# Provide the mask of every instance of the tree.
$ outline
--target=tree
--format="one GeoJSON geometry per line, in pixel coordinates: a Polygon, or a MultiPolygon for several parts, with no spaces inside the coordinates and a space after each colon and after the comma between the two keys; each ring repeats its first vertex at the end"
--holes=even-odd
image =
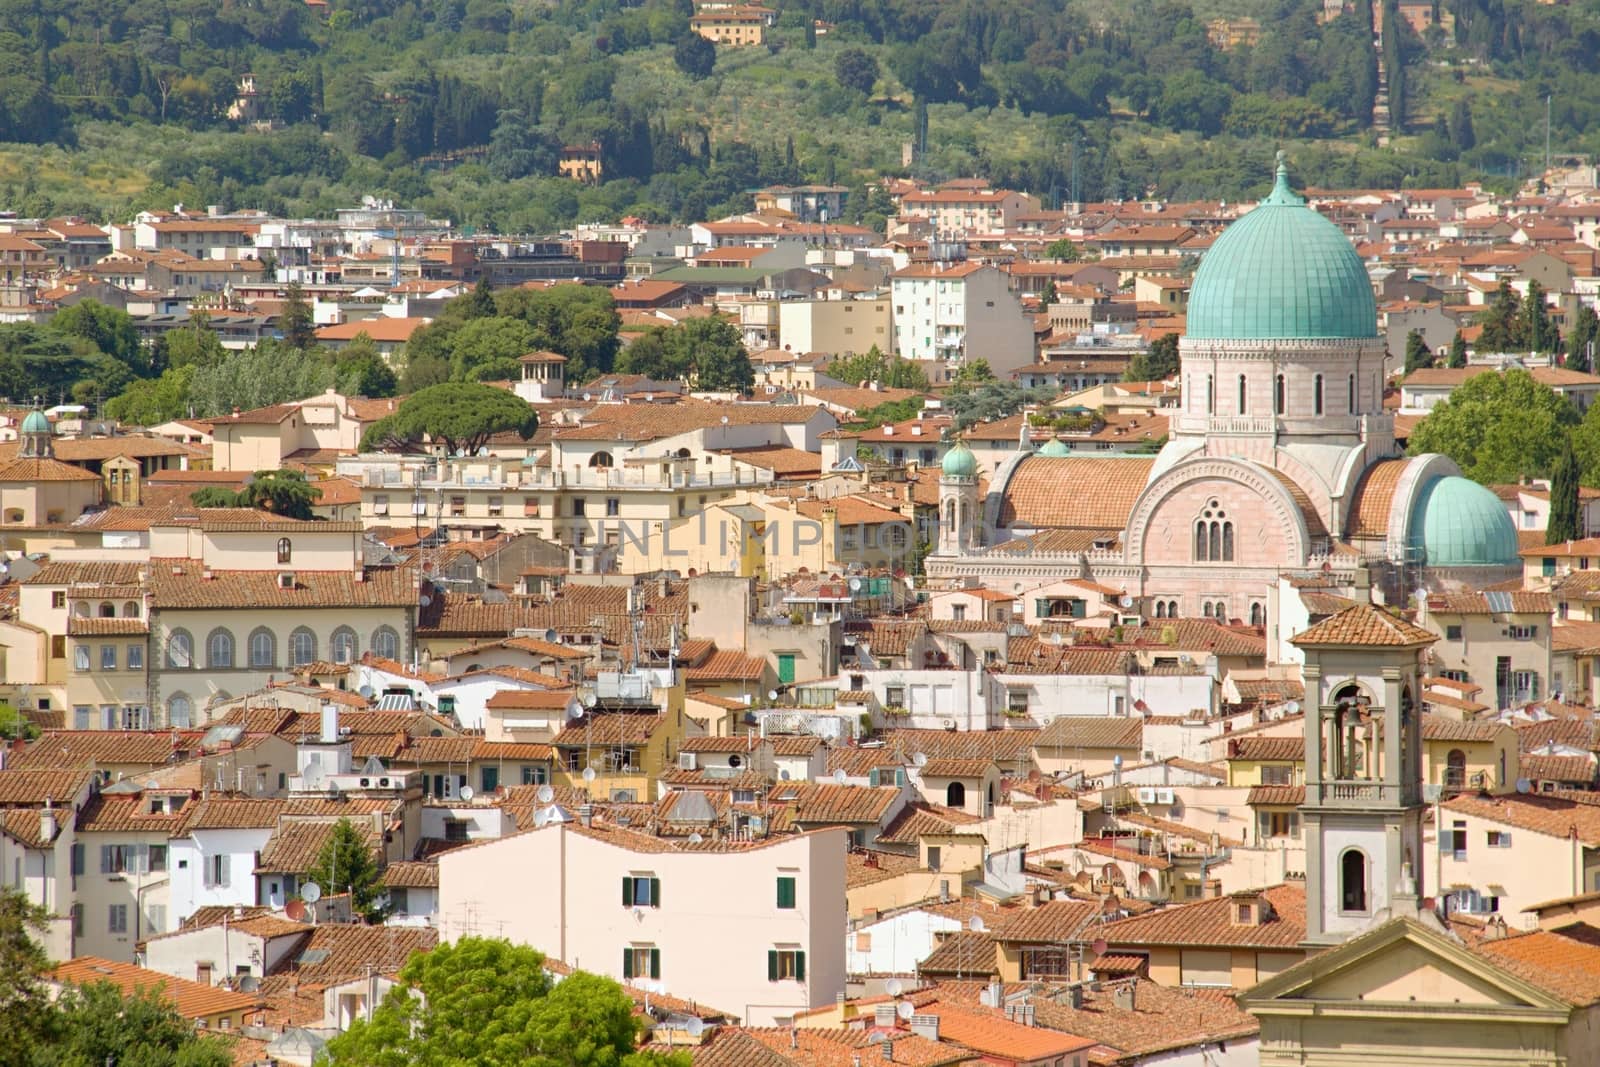
{"type": "Polygon", "coordinates": [[[352,897],[352,907],[371,921],[380,921],[382,909],[376,904],[382,893],[381,876],[366,837],[358,831],[349,818],[341,818],[333,827],[331,834],[319,853],[314,865],[307,873],[308,879],[322,887],[327,893],[349,892],[352,897]]]}
{"type": "Polygon", "coordinates": [[[190,400],[198,417],[211,417],[226,414],[234,409],[247,410],[306,398],[321,393],[335,384],[333,368],[318,355],[268,340],[250,349],[226,353],[217,364],[196,367],[190,389],[190,400]]]}
{"type": "Polygon", "coordinates": [[[1433,363],[1433,357],[1431,352],[1428,348],[1420,331],[1413,329],[1407,333],[1403,374],[1408,376],[1416,370],[1431,367],[1433,363]]]}
{"type": "Polygon", "coordinates": [[[197,368],[190,364],[168,369],[158,378],[137,379],[105,404],[104,413],[106,417],[134,426],[153,426],[185,415],[188,407],[190,388],[197,368]]]}
{"type": "Polygon", "coordinates": [[[1561,544],[1581,537],[1581,521],[1579,488],[1580,474],[1574,446],[1569,438],[1558,457],[1551,476],[1550,507],[1545,540],[1546,545],[1561,544]]]}
{"type": "Polygon", "coordinates": [[[1467,348],[1465,339],[1461,331],[1457,329],[1452,340],[1446,365],[1454,370],[1467,366],[1467,348]]]}
{"type": "Polygon", "coordinates": [[[1489,352],[1510,352],[1526,350],[1525,318],[1520,313],[1520,296],[1506,280],[1502,280],[1495,296],[1488,309],[1479,316],[1483,329],[1478,340],[1480,349],[1489,352]]]}
{"type": "Polygon", "coordinates": [[[640,374],[662,381],[682,380],[703,391],[746,391],[754,384],[754,372],[736,326],[718,315],[690,319],[675,326],[653,328],[632,342],[617,359],[618,372],[640,374]]]}
{"type": "Polygon", "coordinates": [[[467,937],[411,958],[400,972],[400,982],[368,1019],[359,1019],[327,1044],[331,1067],[442,1067],[465,1063],[492,1067],[688,1067],[688,1055],[636,1051],[639,1029],[631,1000],[615,981],[580,971],[552,986],[540,952],[501,940],[467,937]]]}
{"type": "Polygon", "coordinates": [[[456,331],[449,341],[450,376],[453,381],[484,381],[514,379],[520,372],[519,356],[540,348],[541,335],[523,320],[506,316],[473,319],[456,331]]]}
{"type": "Polygon", "coordinates": [[[468,320],[493,317],[499,314],[493,293],[486,278],[480,278],[476,285],[468,292],[450,304],[452,310],[459,310],[461,317],[468,320]]]}
{"type": "Polygon", "coordinates": [[[336,387],[343,395],[373,398],[389,397],[395,394],[398,384],[394,371],[384,359],[370,336],[363,330],[335,354],[336,387]]]}
{"type": "Polygon", "coordinates": [[[1039,304],[1041,309],[1047,309],[1058,301],[1058,294],[1055,281],[1052,279],[1047,281],[1045,286],[1039,295],[1039,304]]]}
{"type": "Polygon", "coordinates": [[[1132,382],[1164,381],[1179,373],[1180,361],[1177,333],[1168,333],[1155,340],[1147,352],[1136,353],[1130,361],[1128,369],[1125,373],[1125,380],[1132,382]]]}
{"type": "Polygon", "coordinates": [[[925,372],[915,361],[885,355],[875,343],[866,352],[838,358],[827,366],[827,376],[850,385],[861,385],[875,382],[884,387],[914,389],[920,391],[928,390],[929,385],[925,372]]]}
{"type": "Polygon", "coordinates": [[[1595,365],[1595,349],[1600,341],[1600,321],[1593,308],[1586,303],[1579,303],[1566,342],[1566,366],[1571,369],[1584,372],[1592,372],[1595,365]]]}
{"type": "Polygon", "coordinates": [[[538,415],[530,405],[509,391],[484,384],[448,382],[423,389],[404,400],[396,412],[369,426],[363,437],[361,449],[397,452],[419,452],[426,440],[442,444],[450,455],[476,454],[497,433],[515,432],[523,441],[532,437],[538,426],[538,415]]]}
{"type": "Polygon", "coordinates": [[[693,31],[689,31],[679,38],[674,48],[673,56],[675,65],[685,74],[697,80],[710,76],[714,69],[716,60],[716,47],[713,42],[693,31]]]}
{"type": "Polygon", "coordinates": [[[225,1038],[198,1033],[191,1022],[178,1014],[171,1000],[158,988],[146,988],[128,996],[110,982],[96,982],[68,989],[59,1000],[59,1031],[54,1041],[32,1060],[35,1067],[83,1067],[106,1064],[146,1067],[228,1067],[233,1061],[231,1046],[225,1038]]]}
{"type": "Polygon", "coordinates": [[[1520,330],[1524,347],[1531,352],[1540,353],[1549,352],[1555,348],[1558,340],[1557,333],[1550,319],[1544,288],[1538,281],[1529,279],[1526,297],[1523,301],[1521,311],[1522,325],[1520,330]]]}
{"type": "Polygon", "coordinates": [[[208,366],[220,362],[227,353],[216,333],[209,326],[209,317],[203,312],[196,312],[191,318],[189,325],[162,334],[158,346],[158,364],[169,369],[191,365],[208,366]]]}
{"type": "Polygon", "coordinates": [[[1078,245],[1066,238],[1061,238],[1048,245],[1044,255],[1044,259],[1065,262],[1077,262],[1080,257],[1080,251],[1078,245]]]}
{"type": "Polygon", "coordinates": [[[321,494],[321,490],[311,485],[302,471],[288,469],[256,471],[252,479],[238,492],[238,506],[257,508],[292,519],[309,520],[314,518],[312,507],[321,494]]]}
{"type": "Polygon", "coordinates": [[[865,95],[870,95],[880,74],[877,60],[869,53],[861,48],[845,48],[836,56],[834,68],[836,80],[843,86],[865,95]]]}
{"type": "Polygon", "coordinates": [[[314,313],[305,298],[302,286],[297,282],[291,282],[287,287],[283,309],[280,316],[280,327],[284,343],[292,348],[308,351],[316,345],[314,313]]]}
{"type": "Polygon", "coordinates": [[[132,317],[125,311],[104,305],[92,299],[86,299],[60,310],[50,321],[50,326],[58,332],[90,341],[102,352],[120,361],[136,374],[147,374],[150,370],[150,361],[139,339],[132,317]]]}
{"type": "Polygon", "coordinates": [[[496,300],[500,315],[521,318],[538,332],[540,345],[567,357],[566,380],[570,383],[578,383],[612,370],[619,345],[620,320],[611,291],[603,286],[567,284],[540,290],[510,289],[497,292],[496,300]]]}
{"type": "Polygon", "coordinates": [[[1473,376],[1430,412],[1410,436],[1408,447],[1411,454],[1442,453],[1454,460],[1466,476],[1483,484],[1511,483],[1525,476],[1548,477],[1578,417],[1573,405],[1547,387],[1536,382],[1526,370],[1515,369],[1500,373],[1484,373],[1473,376]]]}
{"type": "Polygon", "coordinates": [[[957,371],[951,380],[952,388],[968,388],[997,380],[987,360],[983,359],[977,359],[964,363],[957,371]]]}
{"type": "Polygon", "coordinates": [[[1449,132],[1451,140],[1460,153],[1469,151],[1476,146],[1476,137],[1472,121],[1471,108],[1468,98],[1464,95],[1457,99],[1452,111],[1449,123],[1449,132]]]}
{"type": "Polygon", "coordinates": [[[39,736],[40,730],[33,722],[9,704],[0,703],[0,740],[12,741],[21,740],[33,740],[39,736]]]}
{"type": "Polygon", "coordinates": [[[30,1051],[51,1035],[55,1028],[56,1016],[49,997],[39,980],[49,965],[49,959],[34,937],[45,932],[49,917],[45,909],[32,903],[20,892],[9,887],[0,887],[0,1030],[5,1036],[8,1057],[15,1057],[11,1062],[28,1063],[30,1051]]]}

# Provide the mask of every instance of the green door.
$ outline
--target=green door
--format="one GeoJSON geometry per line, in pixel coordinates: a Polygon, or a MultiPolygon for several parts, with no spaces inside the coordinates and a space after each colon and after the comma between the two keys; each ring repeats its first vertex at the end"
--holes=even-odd
{"type": "Polygon", "coordinates": [[[781,684],[792,684],[795,679],[795,653],[779,653],[778,658],[778,679],[781,684]]]}

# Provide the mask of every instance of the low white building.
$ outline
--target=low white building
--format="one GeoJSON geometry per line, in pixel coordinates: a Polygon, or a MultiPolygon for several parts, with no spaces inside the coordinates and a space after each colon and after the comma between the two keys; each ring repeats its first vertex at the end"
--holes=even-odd
{"type": "Polygon", "coordinates": [[[197,810],[190,817],[182,834],[170,840],[169,863],[170,924],[180,923],[203,906],[248,906],[257,904],[256,859],[270,838],[286,803],[280,799],[210,797],[199,800],[197,810]]]}

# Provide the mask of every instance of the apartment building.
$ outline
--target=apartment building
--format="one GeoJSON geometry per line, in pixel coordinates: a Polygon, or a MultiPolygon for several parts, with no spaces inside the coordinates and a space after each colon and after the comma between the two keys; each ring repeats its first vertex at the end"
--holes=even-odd
{"type": "Polygon", "coordinates": [[[1006,276],[996,267],[974,263],[947,265],[916,263],[890,275],[895,351],[900,357],[922,361],[932,383],[949,381],[962,366],[982,358],[999,378],[1035,361],[1034,325],[1008,286],[1006,276]]]}
{"type": "Polygon", "coordinates": [[[1035,197],[1017,191],[948,187],[935,190],[921,190],[905,193],[900,200],[901,216],[927,220],[935,235],[945,237],[989,233],[1013,229],[1017,224],[1018,215],[1038,213],[1039,203],[1035,197]]]}
{"type": "Polygon", "coordinates": [[[331,468],[333,454],[356,451],[366,427],[395,411],[398,401],[391,399],[372,400],[344,397],[330,388],[323,394],[298,401],[223,416],[212,422],[212,465],[214,470],[245,471],[277,470],[289,462],[322,462],[331,468]]]}
{"type": "Polygon", "coordinates": [[[1434,646],[1431,674],[1454,681],[1473,683],[1482,687],[1482,700],[1498,709],[1544,699],[1578,680],[1565,678],[1554,671],[1551,630],[1552,597],[1542,592],[1490,592],[1429,595],[1417,621],[1444,639],[1434,646]]]}
{"type": "Polygon", "coordinates": [[[799,353],[819,352],[834,355],[863,354],[875,345],[883,352],[890,352],[894,343],[892,305],[888,298],[872,297],[860,299],[783,301],[777,305],[779,342],[789,351],[799,353]]]}

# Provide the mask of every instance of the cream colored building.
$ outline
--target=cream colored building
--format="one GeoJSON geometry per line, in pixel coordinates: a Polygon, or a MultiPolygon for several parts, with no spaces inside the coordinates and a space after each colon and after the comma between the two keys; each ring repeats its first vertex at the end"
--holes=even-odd
{"type": "Polygon", "coordinates": [[[659,982],[669,995],[718,1007],[755,1026],[786,1025],[796,1012],[833,1003],[845,990],[845,868],[847,831],[837,828],[747,842],[727,840],[684,851],[671,842],[570,812],[534,831],[447,852],[439,859],[440,933],[444,941],[485,934],[532,946],[549,956],[628,983],[659,982]],[[506,878],[507,870],[538,872],[536,877],[506,878]]]}
{"type": "Polygon", "coordinates": [[[212,468],[216,470],[252,471],[281,469],[291,457],[305,462],[317,462],[331,468],[334,453],[355,453],[366,428],[394,410],[399,401],[343,397],[330,388],[323,394],[298,401],[222,416],[212,422],[212,468]]]}
{"type": "Polygon", "coordinates": [[[885,353],[891,352],[894,340],[892,306],[888,297],[847,300],[803,300],[782,302],[778,306],[778,342],[790,351],[800,353],[820,352],[841,355],[864,353],[875,345],[885,353]]]}
{"type": "Polygon", "coordinates": [[[1443,887],[1449,910],[1482,917],[1498,914],[1514,926],[1533,925],[1531,918],[1521,913],[1538,902],[1600,890],[1600,812],[1574,800],[1547,794],[1483,796],[1471,791],[1444,801],[1439,810],[1438,843],[1429,861],[1438,865],[1428,881],[1443,887]]]}
{"type": "Polygon", "coordinates": [[[174,930],[177,918],[168,912],[169,872],[168,838],[180,828],[191,792],[181,790],[168,793],[151,792],[94,796],[77,818],[77,848],[80,856],[74,911],[76,953],[132,963],[140,941],[174,930]]]}

